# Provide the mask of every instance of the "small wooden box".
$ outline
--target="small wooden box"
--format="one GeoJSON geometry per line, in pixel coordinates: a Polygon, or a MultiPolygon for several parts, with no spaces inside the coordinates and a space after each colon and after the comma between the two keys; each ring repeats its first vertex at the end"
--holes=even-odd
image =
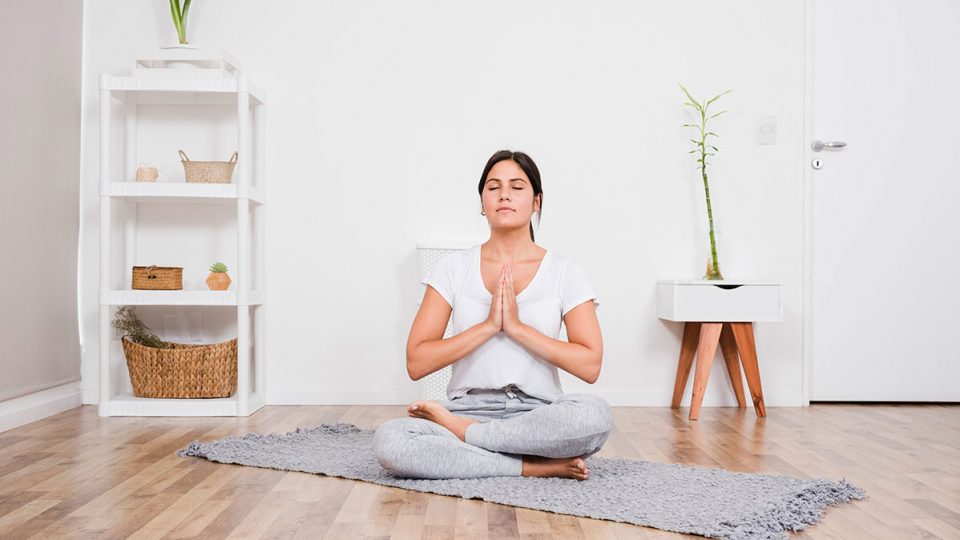
{"type": "Polygon", "coordinates": [[[781,321],[783,315],[780,283],[715,280],[659,280],[657,284],[657,316],[662,319],[674,321],[735,322],[781,321]]]}

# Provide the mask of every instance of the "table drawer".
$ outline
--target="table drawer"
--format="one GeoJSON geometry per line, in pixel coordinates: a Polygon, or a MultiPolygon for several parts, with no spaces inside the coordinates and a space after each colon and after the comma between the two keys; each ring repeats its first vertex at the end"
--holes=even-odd
{"type": "Polygon", "coordinates": [[[675,321],[734,322],[743,321],[782,321],[781,289],[779,284],[771,283],[718,283],[703,280],[686,282],[678,281],[658,281],[658,318],[675,321]]]}

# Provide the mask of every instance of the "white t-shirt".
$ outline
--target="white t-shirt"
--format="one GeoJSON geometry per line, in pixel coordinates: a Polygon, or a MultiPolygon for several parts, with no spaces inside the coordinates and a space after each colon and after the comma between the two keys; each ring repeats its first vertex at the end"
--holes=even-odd
{"type": "MultiPolygon", "coordinates": [[[[563,395],[557,367],[538,357],[501,331],[452,365],[452,376],[447,389],[448,400],[464,395],[471,389],[495,389],[514,384],[526,394],[554,401],[563,395]]],[[[592,299],[599,306],[592,288],[581,265],[569,257],[547,251],[533,280],[516,297],[519,319],[548,337],[559,339],[562,317],[573,308],[592,299]]],[[[493,295],[485,288],[481,274],[480,243],[471,248],[450,254],[440,259],[422,283],[433,287],[452,307],[452,332],[456,335],[487,319],[493,295]]]]}

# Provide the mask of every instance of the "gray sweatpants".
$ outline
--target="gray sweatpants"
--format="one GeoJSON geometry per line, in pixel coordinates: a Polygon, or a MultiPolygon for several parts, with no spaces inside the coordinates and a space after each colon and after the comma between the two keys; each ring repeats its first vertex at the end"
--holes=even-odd
{"type": "Polygon", "coordinates": [[[460,441],[451,431],[429,420],[409,417],[387,420],[374,433],[374,450],[379,463],[394,476],[410,478],[475,478],[493,476],[520,476],[522,472],[522,455],[534,455],[552,458],[587,457],[599,451],[612,429],[613,415],[608,403],[602,397],[583,394],[567,394],[553,402],[526,395],[514,385],[494,390],[474,390],[453,400],[439,400],[440,404],[456,415],[479,420],[467,428],[465,435],[466,442],[460,441]]]}

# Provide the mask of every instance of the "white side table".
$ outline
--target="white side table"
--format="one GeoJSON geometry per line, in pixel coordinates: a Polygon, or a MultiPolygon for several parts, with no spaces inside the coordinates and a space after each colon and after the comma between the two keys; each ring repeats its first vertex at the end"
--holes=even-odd
{"type": "Polygon", "coordinates": [[[782,320],[781,288],[779,283],[719,280],[658,280],[657,285],[658,318],[685,323],[671,408],[678,408],[696,354],[697,361],[689,419],[696,420],[699,414],[718,342],[721,348],[739,407],[746,407],[740,367],[741,361],[758,417],[766,417],[752,322],[782,320]]]}

